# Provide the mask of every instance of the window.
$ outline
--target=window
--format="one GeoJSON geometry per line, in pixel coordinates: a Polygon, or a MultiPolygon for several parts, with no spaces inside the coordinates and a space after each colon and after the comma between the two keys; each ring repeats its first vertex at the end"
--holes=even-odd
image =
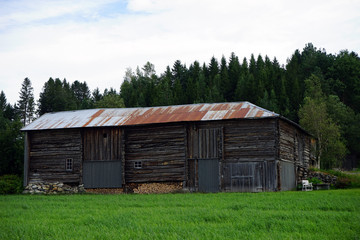
{"type": "Polygon", "coordinates": [[[65,164],[66,171],[73,171],[73,159],[71,158],[67,158],[65,164]]]}
{"type": "Polygon", "coordinates": [[[138,169],[142,168],[142,162],[140,161],[135,161],[134,164],[134,168],[137,168],[138,169]]]}

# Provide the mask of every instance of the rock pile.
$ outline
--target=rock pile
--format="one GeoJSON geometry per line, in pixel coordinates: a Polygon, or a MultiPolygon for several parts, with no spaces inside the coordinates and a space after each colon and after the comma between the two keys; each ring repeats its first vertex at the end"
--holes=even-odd
{"type": "Polygon", "coordinates": [[[146,183],[142,184],[138,184],[131,190],[135,193],[143,194],[160,193],[171,193],[178,192],[182,191],[182,183],[146,183]]]}
{"type": "Polygon", "coordinates": [[[34,183],[29,183],[25,188],[23,192],[25,194],[62,194],[81,193],[85,192],[84,186],[83,185],[75,186],[69,186],[69,185],[58,182],[49,183],[43,182],[32,182],[34,183]]]}
{"type": "Polygon", "coordinates": [[[337,177],[333,175],[325,173],[319,172],[317,172],[309,171],[308,175],[308,179],[315,178],[319,179],[320,180],[324,183],[327,183],[332,185],[336,185],[337,181],[337,177]]]}

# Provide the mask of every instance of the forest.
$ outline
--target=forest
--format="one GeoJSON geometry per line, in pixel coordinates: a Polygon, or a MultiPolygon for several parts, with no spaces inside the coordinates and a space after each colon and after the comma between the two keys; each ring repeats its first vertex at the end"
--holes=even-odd
{"type": "Polygon", "coordinates": [[[34,96],[30,78],[25,78],[20,88],[18,103],[12,104],[7,102],[6,95],[2,90],[0,94],[0,175],[9,174],[21,175],[23,170],[23,136],[21,128],[43,114],[50,112],[95,108],[139,107],[177,105],[181,104],[247,101],[280,114],[300,125],[317,139],[316,154],[318,167],[329,169],[336,167],[354,168],[358,166],[360,155],[360,58],[356,52],[345,50],[335,54],[327,53],[325,49],[319,49],[309,43],[301,50],[296,50],[283,66],[275,58],[271,60],[268,56],[253,56],[241,59],[233,52],[228,59],[224,56],[219,59],[213,56],[208,64],[195,61],[188,66],[177,60],[162,73],[157,74],[154,65],[148,61],[143,67],[133,70],[127,69],[123,81],[119,80],[119,89],[110,88],[100,92],[99,88],[90,90],[86,82],[76,81],[70,83],[66,79],[52,78],[45,82],[38,100],[34,96]]]}

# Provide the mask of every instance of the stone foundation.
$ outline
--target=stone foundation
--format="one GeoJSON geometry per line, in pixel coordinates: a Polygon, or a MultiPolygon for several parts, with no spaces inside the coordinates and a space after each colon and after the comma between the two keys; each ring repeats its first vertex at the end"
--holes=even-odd
{"type": "Polygon", "coordinates": [[[80,193],[84,193],[85,191],[83,185],[75,186],[69,186],[69,185],[58,182],[49,183],[45,182],[36,182],[32,183],[29,183],[25,188],[23,192],[25,194],[67,194],[80,193]]]}

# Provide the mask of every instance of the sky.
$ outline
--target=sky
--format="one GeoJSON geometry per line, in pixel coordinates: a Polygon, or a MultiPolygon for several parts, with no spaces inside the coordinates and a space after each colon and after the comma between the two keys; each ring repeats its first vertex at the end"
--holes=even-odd
{"type": "Polygon", "coordinates": [[[310,41],[317,48],[325,49],[327,53],[336,54],[346,49],[360,54],[360,0],[354,0],[242,0],[64,0],[0,0],[0,90],[4,91],[8,101],[12,104],[18,101],[22,81],[27,77],[31,80],[34,90],[34,96],[37,101],[44,84],[50,77],[65,79],[71,83],[76,80],[87,83],[91,91],[99,86],[100,91],[112,87],[119,91],[127,69],[135,70],[137,66],[142,67],[148,61],[155,65],[155,71],[159,75],[164,72],[167,66],[172,66],[177,59],[188,66],[195,61],[208,64],[213,56],[219,60],[224,56],[228,59],[232,51],[241,59],[245,57],[250,58],[251,54],[274,57],[283,65],[296,49],[302,50],[310,41]]]}

